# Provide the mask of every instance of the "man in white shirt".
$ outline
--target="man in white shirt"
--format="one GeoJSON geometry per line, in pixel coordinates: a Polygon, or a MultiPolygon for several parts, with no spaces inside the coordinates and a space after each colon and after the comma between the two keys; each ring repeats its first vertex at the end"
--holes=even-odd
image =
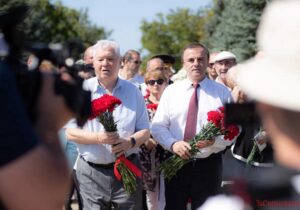
{"type": "Polygon", "coordinates": [[[117,210],[141,209],[142,195],[141,181],[137,179],[136,191],[130,195],[126,192],[122,183],[117,180],[114,174],[114,163],[117,156],[124,154],[131,161],[137,165],[139,165],[137,155],[139,146],[149,139],[149,120],[143,97],[138,89],[131,83],[117,77],[120,63],[120,55],[117,43],[106,40],[102,40],[93,46],[94,54],[93,64],[95,69],[96,76],[84,82],[84,88],[90,90],[92,94],[92,99],[98,98],[105,94],[110,94],[120,99],[123,102],[113,112],[118,132],[105,132],[104,128],[96,119],[90,120],[84,125],[82,129],[72,127],[70,124],[66,130],[67,138],[77,143],[80,157],[78,161],[76,173],[83,202],[83,209],[110,209],[113,207],[117,210]]]}
{"type": "MultiPolygon", "coordinates": [[[[152,134],[159,143],[172,152],[184,159],[192,158],[189,152],[191,148],[189,143],[184,140],[189,104],[189,100],[195,90],[192,85],[195,84],[201,85],[197,89],[198,106],[196,126],[196,133],[198,133],[207,122],[207,112],[218,109],[218,108],[231,101],[230,93],[226,87],[206,78],[205,74],[208,63],[209,53],[205,46],[201,44],[191,44],[184,49],[182,57],[183,67],[187,72],[187,79],[175,83],[166,89],[161,98],[159,106],[153,120],[152,129],[152,134]]],[[[233,142],[225,141],[221,136],[214,139],[201,142],[201,151],[188,164],[178,171],[177,175],[170,180],[166,182],[166,210],[180,210],[185,209],[188,199],[191,198],[192,205],[192,209],[195,209],[203,203],[207,197],[218,193],[221,185],[222,163],[221,151],[233,142]]]]}

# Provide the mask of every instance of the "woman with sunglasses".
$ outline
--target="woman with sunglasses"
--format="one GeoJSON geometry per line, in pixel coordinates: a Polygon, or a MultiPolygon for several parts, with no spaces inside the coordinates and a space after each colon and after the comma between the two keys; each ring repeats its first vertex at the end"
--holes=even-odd
{"type": "MultiPolygon", "coordinates": [[[[149,140],[144,143],[140,148],[141,148],[139,156],[140,156],[140,161],[143,174],[143,186],[146,193],[146,202],[148,210],[160,210],[164,209],[165,204],[164,195],[164,185],[163,180],[160,175],[156,170],[157,165],[164,159],[165,159],[167,154],[163,148],[159,145],[155,139],[151,136],[149,140]]],[[[168,79],[164,72],[160,70],[154,70],[146,73],[145,78],[145,83],[147,87],[147,93],[145,97],[145,101],[146,103],[150,121],[151,121],[154,115],[158,105],[161,96],[168,84],[168,79]]]]}

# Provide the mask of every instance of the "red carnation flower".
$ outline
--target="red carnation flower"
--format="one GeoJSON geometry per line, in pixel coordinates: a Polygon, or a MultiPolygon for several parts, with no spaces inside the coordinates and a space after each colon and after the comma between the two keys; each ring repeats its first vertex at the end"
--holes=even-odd
{"type": "Polygon", "coordinates": [[[158,104],[151,103],[153,104],[147,104],[147,109],[155,111],[157,110],[158,104]]]}

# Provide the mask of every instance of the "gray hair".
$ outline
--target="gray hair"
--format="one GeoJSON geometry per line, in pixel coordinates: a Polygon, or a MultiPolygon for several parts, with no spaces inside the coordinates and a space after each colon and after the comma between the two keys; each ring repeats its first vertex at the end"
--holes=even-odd
{"type": "Polygon", "coordinates": [[[93,46],[93,57],[95,57],[97,50],[101,49],[99,50],[113,49],[115,53],[116,53],[118,57],[121,57],[120,53],[120,49],[118,44],[116,42],[108,40],[100,40],[94,45],[93,46]]]}

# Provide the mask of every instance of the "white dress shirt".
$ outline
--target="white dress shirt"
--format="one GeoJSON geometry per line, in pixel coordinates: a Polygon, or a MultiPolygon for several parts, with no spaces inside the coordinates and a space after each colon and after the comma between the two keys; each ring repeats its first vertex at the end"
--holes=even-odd
{"type": "MultiPolygon", "coordinates": [[[[193,93],[194,89],[192,86],[192,82],[187,79],[179,81],[167,87],[162,96],[157,110],[152,122],[152,126],[151,130],[152,134],[157,141],[167,149],[170,150],[173,143],[177,141],[183,140],[190,98],[193,93]]],[[[201,129],[207,122],[207,112],[215,110],[227,103],[231,102],[231,95],[227,88],[223,85],[219,84],[206,78],[199,83],[201,87],[197,89],[198,101],[198,109],[196,133],[199,133],[201,129]]],[[[223,150],[232,143],[232,141],[224,140],[223,136],[219,136],[215,138],[215,143],[211,146],[202,149],[197,153],[196,158],[203,158],[207,157],[213,153],[217,153],[223,150]]]]}
{"type": "MultiPolygon", "coordinates": [[[[149,129],[149,120],[147,110],[145,104],[144,99],[140,91],[131,83],[127,81],[123,80],[119,78],[115,87],[113,90],[113,95],[118,98],[122,101],[121,105],[117,106],[113,113],[114,119],[117,124],[117,127],[119,136],[125,138],[130,136],[134,133],[140,130],[149,129]]],[[[95,163],[102,164],[106,164],[111,163],[115,161],[115,155],[111,151],[111,145],[105,144],[78,144],[77,143],[80,155],[86,160],[95,163]]],[[[96,99],[100,97],[106,93],[103,87],[100,86],[96,77],[84,81],[84,89],[91,91],[92,96],[92,100],[96,99]]],[[[102,125],[96,118],[92,120],[88,120],[84,126],[83,125],[83,130],[94,132],[104,131],[104,127],[102,125]]],[[[126,152],[126,155],[129,155],[133,153],[138,153],[138,148],[133,148],[126,152]]],[[[74,127],[74,123],[70,122],[66,127],[74,127]]]]}

